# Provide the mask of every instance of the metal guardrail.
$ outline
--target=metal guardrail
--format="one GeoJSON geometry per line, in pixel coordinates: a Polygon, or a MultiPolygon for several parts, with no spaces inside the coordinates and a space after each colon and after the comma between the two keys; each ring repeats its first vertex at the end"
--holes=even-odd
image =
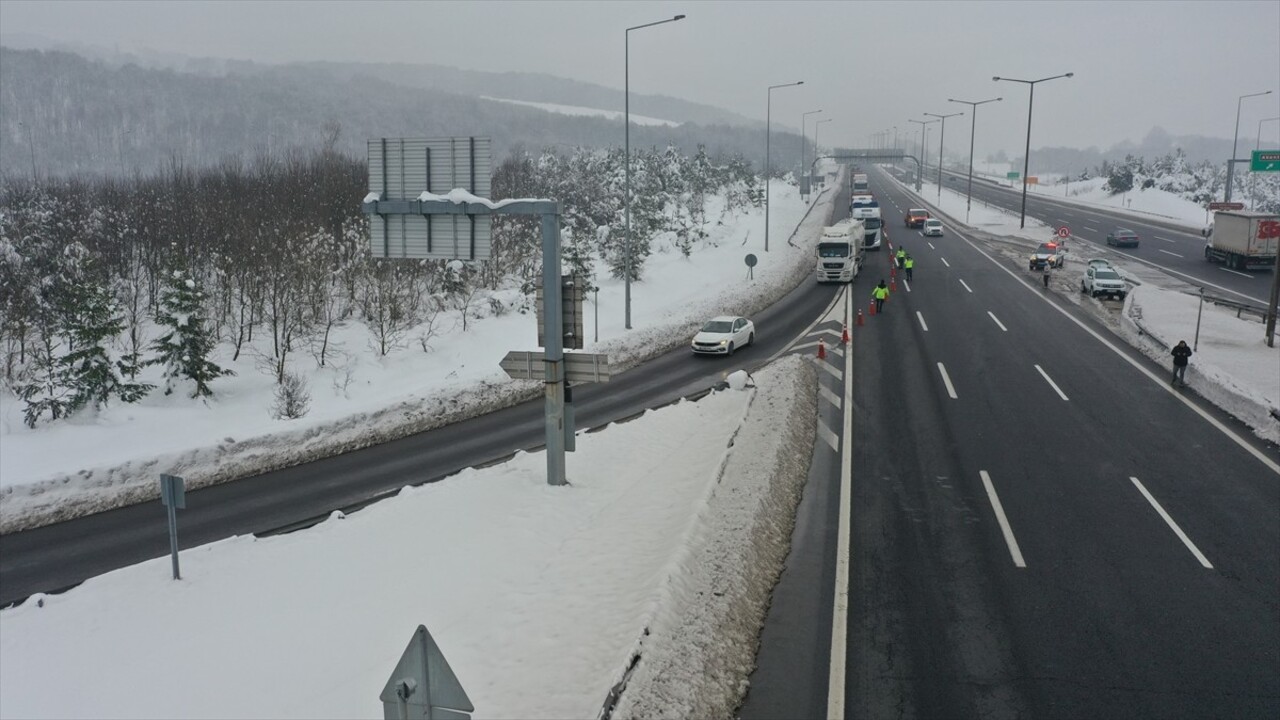
{"type": "Polygon", "coordinates": [[[1235,309],[1237,313],[1237,318],[1242,319],[1244,314],[1248,314],[1252,316],[1256,315],[1260,322],[1265,322],[1268,312],[1266,307],[1245,303],[1230,299],[1206,294],[1203,297],[1205,301],[1210,302],[1217,306],[1225,307],[1235,309]]]}

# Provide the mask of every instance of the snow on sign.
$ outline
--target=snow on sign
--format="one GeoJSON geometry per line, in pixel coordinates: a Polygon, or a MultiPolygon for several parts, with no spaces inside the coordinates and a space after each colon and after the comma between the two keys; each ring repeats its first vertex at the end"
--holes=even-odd
{"type": "Polygon", "coordinates": [[[483,260],[491,255],[491,217],[487,214],[430,212],[421,201],[424,196],[451,196],[485,198],[490,197],[492,165],[490,139],[482,137],[453,137],[448,138],[386,139],[368,140],[369,194],[364,198],[363,209],[370,218],[370,250],[374,258],[446,259],[483,260]]]}

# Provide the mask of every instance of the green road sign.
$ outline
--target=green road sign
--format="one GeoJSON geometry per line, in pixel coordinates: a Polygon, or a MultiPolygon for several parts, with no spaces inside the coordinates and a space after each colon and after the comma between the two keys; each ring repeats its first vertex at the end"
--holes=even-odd
{"type": "Polygon", "coordinates": [[[1012,180],[1018,179],[1020,176],[1019,172],[1013,171],[1015,172],[1007,172],[1007,179],[1012,180]]]}
{"type": "Polygon", "coordinates": [[[1252,152],[1250,168],[1251,172],[1280,172],[1280,150],[1258,150],[1252,152]]]}

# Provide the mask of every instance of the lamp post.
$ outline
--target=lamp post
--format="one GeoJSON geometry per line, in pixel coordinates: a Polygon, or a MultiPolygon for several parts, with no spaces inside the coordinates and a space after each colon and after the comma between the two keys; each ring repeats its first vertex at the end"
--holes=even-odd
{"type": "Polygon", "coordinates": [[[633,250],[630,216],[631,192],[630,182],[631,174],[629,143],[629,35],[631,31],[681,20],[687,16],[681,14],[669,19],[626,28],[624,35],[624,107],[625,181],[624,201],[625,213],[625,270],[624,274],[625,294],[625,329],[631,329],[631,285],[633,250]]]}
{"type": "Polygon", "coordinates": [[[964,100],[948,99],[949,102],[953,102],[970,105],[972,110],[971,123],[971,140],[969,162],[966,215],[966,223],[968,223],[971,206],[973,167],[974,140],[976,125],[976,107],[988,103],[998,101],[1002,101],[1003,97],[998,97],[981,101],[968,101],[964,100]]]}
{"type": "Polygon", "coordinates": [[[938,114],[925,112],[924,115],[938,118],[941,120],[939,161],[938,176],[938,201],[940,202],[941,189],[943,180],[942,176],[943,170],[943,156],[945,137],[945,120],[950,117],[963,116],[963,112],[948,114],[938,114]]]}
{"type": "Polygon", "coordinates": [[[1246,98],[1267,95],[1272,92],[1268,89],[1267,91],[1243,95],[1238,98],[1235,128],[1235,133],[1233,139],[1233,148],[1231,158],[1228,162],[1228,169],[1224,197],[1225,202],[1230,202],[1232,197],[1234,167],[1236,158],[1238,139],[1239,123],[1242,100],[1246,98]]]}
{"type": "Polygon", "coordinates": [[[769,252],[769,224],[770,170],[770,145],[771,123],[771,97],[773,89],[802,85],[803,80],[791,83],[769,86],[767,92],[766,154],[764,169],[764,175],[766,195],[765,202],[765,237],[764,251],[769,252]]]}
{"type": "Polygon", "coordinates": [[[830,122],[834,119],[829,118],[825,119],[822,119],[815,122],[815,156],[819,153],[818,135],[819,126],[823,123],[830,122]]]}
{"type": "Polygon", "coordinates": [[[1025,224],[1027,189],[1027,173],[1029,169],[1029,153],[1032,113],[1034,94],[1034,87],[1038,83],[1060,78],[1072,78],[1075,73],[1069,72],[1064,74],[1035,80],[1024,80],[994,76],[992,81],[1008,81],[1026,84],[1030,87],[1028,110],[1028,126],[1024,156],[1023,186],[1022,193],[1020,227],[1025,228],[1025,224]]]}
{"type": "MultiPolygon", "coordinates": [[[[1257,135],[1255,142],[1255,152],[1260,150],[1260,145],[1261,127],[1263,123],[1280,120],[1280,116],[1275,117],[1266,118],[1259,121],[1257,135]]],[[[1251,173],[1251,192],[1253,209],[1256,210],[1257,199],[1256,186],[1256,173],[1251,173]]]]}
{"type": "MultiPolygon", "coordinates": [[[[918,150],[922,157],[917,159],[918,164],[917,181],[917,191],[919,191],[921,186],[920,181],[925,165],[924,160],[927,155],[927,151],[923,142],[918,144],[918,150]]],[[[927,139],[927,135],[925,135],[926,126],[930,124],[939,121],[935,120],[924,121],[913,119],[908,119],[908,121],[920,125],[920,131],[922,139],[927,139]]]]}
{"type": "Polygon", "coordinates": [[[811,111],[802,114],[802,150],[800,167],[802,172],[807,172],[806,167],[807,167],[804,161],[806,149],[805,148],[807,137],[807,116],[823,112],[822,108],[817,110],[811,111]]]}

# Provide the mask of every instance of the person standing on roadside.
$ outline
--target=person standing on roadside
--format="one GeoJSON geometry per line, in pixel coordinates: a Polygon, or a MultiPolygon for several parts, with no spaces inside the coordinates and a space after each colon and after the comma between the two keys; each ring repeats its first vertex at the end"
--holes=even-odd
{"type": "Polygon", "coordinates": [[[1043,268],[1043,284],[1046,289],[1049,288],[1050,284],[1052,269],[1051,262],[1045,261],[1043,268]]]}
{"type": "Polygon", "coordinates": [[[889,291],[883,278],[873,290],[873,296],[875,303],[875,308],[877,313],[881,312],[885,300],[889,296],[889,291]]]}
{"type": "Polygon", "coordinates": [[[913,276],[914,258],[908,253],[903,261],[903,265],[905,272],[905,276],[908,281],[912,280],[913,276]]]}
{"type": "Polygon", "coordinates": [[[1177,384],[1186,387],[1185,378],[1185,372],[1188,366],[1189,358],[1193,353],[1191,348],[1186,344],[1185,340],[1181,340],[1172,350],[1173,362],[1173,377],[1171,381],[1171,385],[1177,384]]]}
{"type": "Polygon", "coordinates": [[[896,265],[902,269],[906,254],[905,248],[900,246],[897,250],[896,255],[896,265]]]}

